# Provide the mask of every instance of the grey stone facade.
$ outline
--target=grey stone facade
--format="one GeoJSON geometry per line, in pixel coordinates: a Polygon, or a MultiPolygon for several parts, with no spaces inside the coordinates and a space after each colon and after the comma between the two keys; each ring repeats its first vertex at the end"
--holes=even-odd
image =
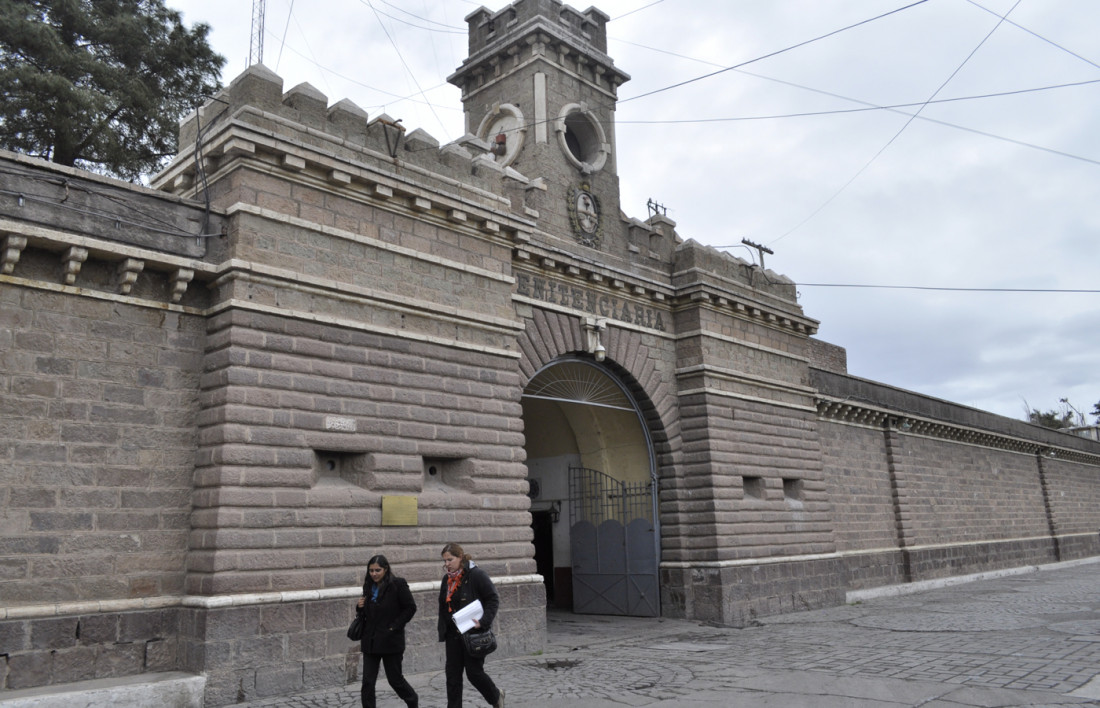
{"type": "Polygon", "coordinates": [[[181,126],[181,155],[145,189],[3,153],[0,168],[0,690],[177,670],[205,676],[208,706],[356,680],[359,650],[344,637],[368,557],[382,551],[412,586],[420,609],[410,628],[409,670],[441,666],[434,620],[442,544],[458,540],[490,572],[502,593],[501,652],[522,655],[543,646],[546,604],[579,606],[577,518],[597,501],[566,482],[573,469],[587,469],[654,495],[648,524],[655,546],[631,561],[652,569],[657,591],[634,599],[662,614],[740,626],[758,616],[841,603],[850,590],[1100,554],[1100,444],[847,376],[842,348],[819,341],[789,279],[681,237],[668,217],[632,218],[620,212],[613,117],[616,88],[629,78],[606,55],[603,14],[546,0],[521,0],[498,12],[470,14],[470,57],[450,80],[461,86],[470,134],[449,145],[303,85],[289,89],[262,65],[251,68],[181,126]]]}

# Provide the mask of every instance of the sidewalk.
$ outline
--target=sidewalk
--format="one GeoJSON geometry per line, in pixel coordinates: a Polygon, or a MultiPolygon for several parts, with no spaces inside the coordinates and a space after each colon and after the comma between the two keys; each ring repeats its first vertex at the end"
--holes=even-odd
{"type": "MultiPolygon", "coordinates": [[[[549,615],[547,650],[541,655],[487,660],[487,671],[506,692],[508,708],[609,708],[621,706],[667,708],[906,708],[1002,708],[1018,706],[1100,706],[1100,562],[1056,564],[1027,572],[900,595],[873,597],[845,606],[762,619],[756,626],[740,629],[707,626],[692,621],[576,615],[554,612],[549,615]]],[[[341,689],[241,704],[250,708],[359,708],[358,685],[341,689]]],[[[446,701],[442,671],[409,675],[424,708],[444,708],[446,701]]],[[[380,675],[377,689],[380,708],[404,708],[380,675]]],[[[467,682],[464,706],[485,706],[467,682]]]]}

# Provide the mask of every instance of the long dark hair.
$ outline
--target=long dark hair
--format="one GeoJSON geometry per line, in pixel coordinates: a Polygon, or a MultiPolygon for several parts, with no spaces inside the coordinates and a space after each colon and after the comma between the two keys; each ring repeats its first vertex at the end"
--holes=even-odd
{"type": "Polygon", "coordinates": [[[376,564],[386,571],[381,582],[379,584],[380,588],[388,585],[392,579],[392,571],[388,559],[383,555],[379,554],[370,558],[367,564],[367,571],[364,583],[363,590],[364,596],[369,596],[371,591],[375,585],[369,571],[370,566],[376,564]]]}

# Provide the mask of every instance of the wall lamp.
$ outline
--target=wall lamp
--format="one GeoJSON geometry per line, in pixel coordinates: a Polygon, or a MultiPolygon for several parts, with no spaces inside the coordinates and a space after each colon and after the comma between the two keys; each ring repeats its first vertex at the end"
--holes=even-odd
{"type": "Polygon", "coordinates": [[[553,523],[557,523],[560,518],[562,503],[559,499],[549,502],[547,506],[542,508],[531,507],[533,512],[548,512],[553,523]]]}
{"type": "Polygon", "coordinates": [[[903,432],[907,432],[911,430],[913,426],[912,420],[905,418],[900,418],[897,423],[897,429],[903,432]]]}
{"type": "Polygon", "coordinates": [[[607,320],[589,317],[585,319],[583,327],[586,335],[586,352],[594,357],[597,362],[603,362],[606,358],[606,350],[601,341],[601,332],[605,330],[607,325],[607,320]]]}

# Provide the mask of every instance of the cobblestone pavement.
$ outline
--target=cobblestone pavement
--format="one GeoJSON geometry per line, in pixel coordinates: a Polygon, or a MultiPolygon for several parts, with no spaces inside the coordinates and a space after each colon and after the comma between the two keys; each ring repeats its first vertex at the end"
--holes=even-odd
{"type": "MultiPolygon", "coordinates": [[[[505,691],[509,708],[560,706],[571,708],[609,708],[616,706],[725,708],[731,706],[789,708],[922,708],[1100,706],[1100,562],[1056,564],[1036,570],[901,595],[877,597],[844,606],[763,619],[752,627],[736,629],[677,620],[586,616],[552,612],[549,616],[547,650],[540,655],[488,660],[488,672],[505,691]]],[[[248,703],[247,708],[358,708],[358,686],[248,703]]],[[[420,694],[422,708],[445,706],[444,677],[438,670],[407,677],[420,694]]],[[[378,691],[380,708],[403,708],[380,676],[378,691]]],[[[467,683],[464,707],[485,705],[467,683]]]]}

